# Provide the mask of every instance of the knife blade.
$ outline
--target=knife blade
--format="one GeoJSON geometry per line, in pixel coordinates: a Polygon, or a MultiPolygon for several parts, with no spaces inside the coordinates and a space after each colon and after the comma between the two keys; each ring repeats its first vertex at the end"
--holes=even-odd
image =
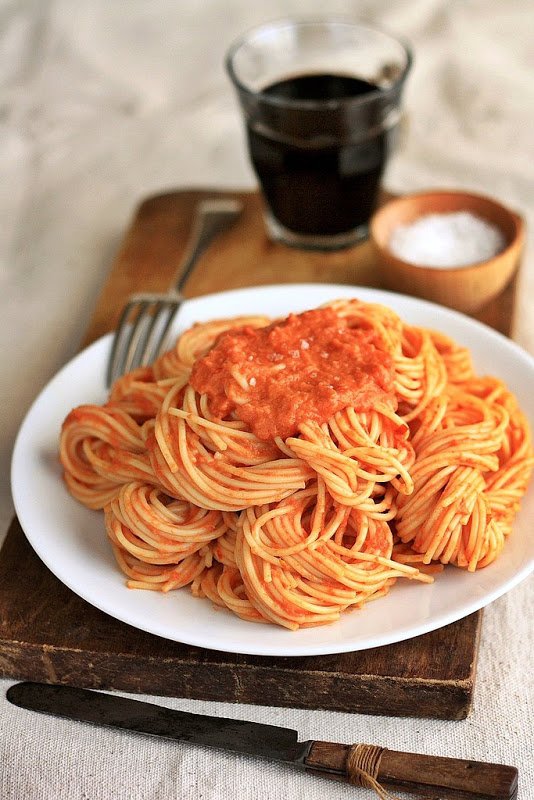
{"type": "Polygon", "coordinates": [[[302,746],[298,750],[298,736],[296,731],[274,726],[221,717],[213,717],[169,709],[161,706],[115,695],[67,686],[23,682],[9,688],[6,695],[8,700],[15,705],[31,710],[107,727],[120,728],[145,734],[187,742],[292,763],[301,756],[302,746]]]}
{"type": "Polygon", "coordinates": [[[10,686],[5,696],[13,704],[22,708],[73,720],[181,741],[292,764],[316,775],[372,788],[381,787],[454,800],[514,800],[517,795],[518,770],[514,767],[475,761],[401,752],[367,745],[350,745],[312,740],[299,742],[296,730],[260,723],[184,712],[108,693],[62,685],[23,682],[10,686]],[[365,759],[358,762],[360,748],[365,748],[365,759]],[[374,767],[368,767],[370,756],[374,767]]]}

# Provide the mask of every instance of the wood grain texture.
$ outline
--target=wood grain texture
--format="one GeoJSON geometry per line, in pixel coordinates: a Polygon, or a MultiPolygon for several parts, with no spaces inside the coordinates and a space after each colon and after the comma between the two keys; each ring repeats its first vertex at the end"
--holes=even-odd
{"type": "MultiPolygon", "coordinates": [[[[5,677],[70,684],[77,686],[224,701],[366,713],[458,719],[467,716],[473,696],[481,612],[425,636],[381,648],[354,653],[304,658],[263,658],[208,651],[161,639],[118,622],[84,602],[56,579],[33,552],[15,518],[0,555],[0,674],[5,677]],[[25,581],[20,580],[20,563],[24,564],[25,581]]],[[[238,223],[207,249],[185,290],[187,296],[250,285],[302,282],[330,282],[376,286],[376,272],[369,243],[330,254],[297,251],[271,242],[265,237],[258,194],[231,193],[244,201],[244,212],[238,223]]],[[[170,286],[187,243],[196,204],[207,196],[230,196],[219,192],[184,191],[160,195],[142,203],[117,255],[97,305],[84,345],[114,328],[125,299],[134,291],[164,291],[170,286]]],[[[504,333],[510,332],[515,286],[512,282],[498,300],[477,317],[504,333]]]]}
{"type": "MultiPolygon", "coordinates": [[[[514,800],[517,794],[518,770],[511,766],[467,760],[396,751],[385,749],[382,755],[376,779],[385,789],[453,800],[514,800]]],[[[330,771],[330,778],[347,781],[349,777],[347,771],[347,761],[351,746],[329,742],[315,741],[305,761],[307,771],[320,775],[322,770],[330,771]]]]}
{"type": "MultiPolygon", "coordinates": [[[[372,249],[368,241],[348,249],[331,253],[302,251],[271,242],[265,235],[261,212],[261,199],[257,193],[206,192],[191,190],[154,196],[141,203],[131,226],[116,257],[108,280],[103,289],[84,341],[84,345],[115,328],[124,300],[134,291],[166,291],[170,286],[185,250],[197,202],[208,197],[235,197],[243,200],[244,212],[237,224],[216,240],[203,255],[184,291],[185,296],[192,297],[233,288],[276,283],[335,283],[377,287],[379,282],[372,249]]],[[[508,336],[511,332],[516,276],[499,297],[474,316],[508,336]]]]}

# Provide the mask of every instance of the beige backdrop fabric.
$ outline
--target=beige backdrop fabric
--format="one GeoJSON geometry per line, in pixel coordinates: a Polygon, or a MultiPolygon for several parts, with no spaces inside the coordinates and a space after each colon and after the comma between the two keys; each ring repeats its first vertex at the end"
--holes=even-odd
{"type": "MultiPolygon", "coordinates": [[[[383,0],[323,3],[318,0],[180,0],[74,3],[66,1],[5,2],[0,3],[0,79],[2,103],[0,118],[0,316],[4,333],[0,340],[0,405],[2,412],[0,503],[0,539],[12,514],[8,474],[14,438],[25,410],[46,381],[76,351],[94,303],[133,208],[144,195],[179,186],[252,187],[255,180],[246,158],[240,116],[221,62],[230,39],[254,24],[290,13],[343,13],[374,21],[407,37],[415,48],[415,65],[405,94],[409,130],[388,171],[385,183],[396,192],[431,186],[463,187],[493,194],[523,213],[531,225],[514,338],[534,354],[534,191],[534,44],[534,4],[529,0],[383,0]]],[[[279,766],[167,742],[86,727],[13,709],[2,697],[10,681],[0,682],[0,794],[3,800],[203,799],[288,797],[315,800],[371,796],[369,792],[329,784],[279,766]]],[[[534,799],[533,726],[534,583],[532,578],[486,609],[474,709],[466,722],[442,722],[162,700],[168,706],[267,722],[297,728],[303,738],[374,742],[388,747],[511,763],[521,768],[520,800],[534,799]]]]}

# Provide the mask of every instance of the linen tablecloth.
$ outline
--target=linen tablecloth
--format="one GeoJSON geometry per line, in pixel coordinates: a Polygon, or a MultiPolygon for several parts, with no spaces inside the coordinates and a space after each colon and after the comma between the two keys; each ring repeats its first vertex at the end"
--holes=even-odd
{"type": "MultiPolygon", "coordinates": [[[[0,405],[2,412],[0,502],[0,530],[3,536],[12,514],[8,473],[15,433],[30,402],[55,371],[75,353],[115,251],[135,205],[145,195],[177,187],[248,188],[256,184],[246,156],[240,114],[222,64],[226,44],[249,26],[288,14],[346,14],[377,23],[407,38],[415,49],[415,64],[406,89],[408,130],[386,173],[386,187],[401,192],[432,186],[462,187],[491,194],[523,213],[530,227],[514,335],[521,345],[534,354],[534,138],[534,50],[532,44],[534,8],[530,0],[367,0],[324,3],[320,0],[180,0],[74,3],[66,0],[0,3],[0,170],[0,320],[0,405]]],[[[14,709],[3,698],[10,681],[0,681],[0,796],[5,800],[71,800],[201,798],[343,798],[372,796],[364,790],[326,783],[279,766],[197,748],[60,721],[14,709]]],[[[516,764],[520,770],[520,800],[534,798],[533,727],[534,582],[530,578],[485,611],[474,707],[468,720],[456,722],[390,718],[162,699],[162,705],[255,720],[297,728],[302,738],[372,742],[393,748],[516,764]]]]}

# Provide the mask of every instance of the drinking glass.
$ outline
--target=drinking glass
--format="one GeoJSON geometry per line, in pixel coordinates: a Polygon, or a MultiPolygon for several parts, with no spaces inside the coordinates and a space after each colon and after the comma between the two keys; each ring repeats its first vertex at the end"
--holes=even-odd
{"type": "Polygon", "coordinates": [[[262,25],[245,34],[231,45],[226,58],[226,67],[237,93],[245,120],[249,154],[263,193],[266,227],[272,238],[297,247],[321,249],[335,249],[351,245],[367,235],[367,225],[377,202],[382,175],[394,142],[401,114],[401,93],[413,59],[409,47],[394,36],[364,24],[343,20],[297,20],[287,19],[262,25]]]}

